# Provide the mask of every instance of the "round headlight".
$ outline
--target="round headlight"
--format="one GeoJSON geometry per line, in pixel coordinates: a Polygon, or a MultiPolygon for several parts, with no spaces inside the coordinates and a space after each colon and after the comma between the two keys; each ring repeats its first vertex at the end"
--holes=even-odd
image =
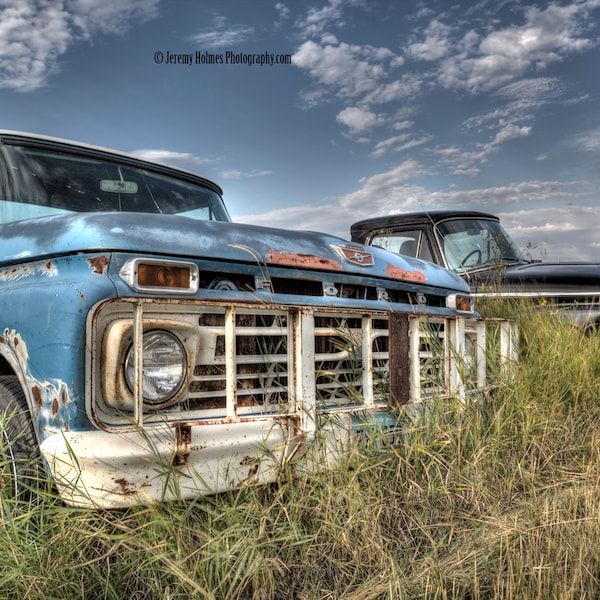
{"type": "MultiPolygon", "coordinates": [[[[187,363],[185,348],[176,336],[166,331],[160,330],[144,332],[143,341],[143,364],[142,393],[144,402],[153,405],[160,405],[174,397],[181,387],[186,377],[187,363]]],[[[128,352],[125,364],[125,377],[128,385],[133,392],[134,388],[135,372],[133,346],[128,352]]]]}

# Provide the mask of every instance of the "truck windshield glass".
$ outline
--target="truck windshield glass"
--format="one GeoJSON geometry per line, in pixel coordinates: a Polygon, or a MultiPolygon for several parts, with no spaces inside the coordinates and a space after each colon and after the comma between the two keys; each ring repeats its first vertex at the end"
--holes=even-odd
{"type": "Polygon", "coordinates": [[[72,212],[129,212],[175,214],[202,220],[225,221],[230,220],[219,194],[199,183],[140,168],[125,162],[111,161],[91,155],[69,153],[46,148],[11,145],[2,145],[0,149],[0,223],[35,217],[72,212]]]}
{"type": "Polygon", "coordinates": [[[493,220],[475,219],[466,219],[462,220],[450,220],[438,224],[437,231],[449,268],[457,272],[464,272],[472,270],[497,266],[503,264],[526,261],[523,255],[515,245],[499,223],[493,220]]]}

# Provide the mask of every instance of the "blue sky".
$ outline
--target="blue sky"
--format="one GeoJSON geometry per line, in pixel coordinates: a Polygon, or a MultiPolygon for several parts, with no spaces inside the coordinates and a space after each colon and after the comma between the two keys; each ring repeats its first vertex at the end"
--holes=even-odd
{"type": "Polygon", "coordinates": [[[347,237],[351,222],[372,216],[438,208],[476,209],[496,213],[521,247],[531,246],[531,255],[552,260],[600,260],[600,0],[529,1],[507,0],[170,0],[1,0],[0,5],[0,127],[67,138],[131,152],[198,172],[218,182],[235,221],[287,228],[320,230],[347,237]],[[229,64],[228,56],[266,55],[291,56],[287,65],[229,64]],[[166,62],[168,56],[192,54],[192,64],[166,62]],[[196,55],[215,57],[216,64],[196,63],[196,55]]]}

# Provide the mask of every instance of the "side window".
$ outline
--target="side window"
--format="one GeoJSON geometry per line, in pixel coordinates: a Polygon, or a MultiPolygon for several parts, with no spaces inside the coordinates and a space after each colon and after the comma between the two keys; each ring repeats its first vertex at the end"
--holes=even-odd
{"type": "Polygon", "coordinates": [[[380,247],[392,252],[403,255],[418,258],[429,261],[434,261],[429,243],[423,230],[417,229],[398,232],[381,233],[373,235],[370,244],[374,246],[380,247]]]}

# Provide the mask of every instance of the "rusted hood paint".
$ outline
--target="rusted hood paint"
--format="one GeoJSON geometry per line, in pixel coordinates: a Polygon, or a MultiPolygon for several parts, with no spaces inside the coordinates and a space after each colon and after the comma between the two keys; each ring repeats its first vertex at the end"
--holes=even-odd
{"type": "Polygon", "coordinates": [[[0,225],[0,254],[3,258],[2,266],[20,263],[24,260],[42,260],[46,257],[87,252],[100,252],[104,254],[113,251],[155,254],[197,259],[218,257],[223,261],[269,264],[336,272],[344,271],[384,278],[390,277],[416,283],[426,283],[438,287],[468,291],[467,286],[460,278],[446,270],[430,263],[393,254],[381,249],[353,244],[343,239],[315,232],[284,230],[235,223],[200,221],[178,216],[130,213],[79,213],[32,219],[0,225]],[[361,261],[352,262],[352,255],[362,248],[361,261]],[[343,251],[347,246],[352,248],[351,254],[343,251]]]}

